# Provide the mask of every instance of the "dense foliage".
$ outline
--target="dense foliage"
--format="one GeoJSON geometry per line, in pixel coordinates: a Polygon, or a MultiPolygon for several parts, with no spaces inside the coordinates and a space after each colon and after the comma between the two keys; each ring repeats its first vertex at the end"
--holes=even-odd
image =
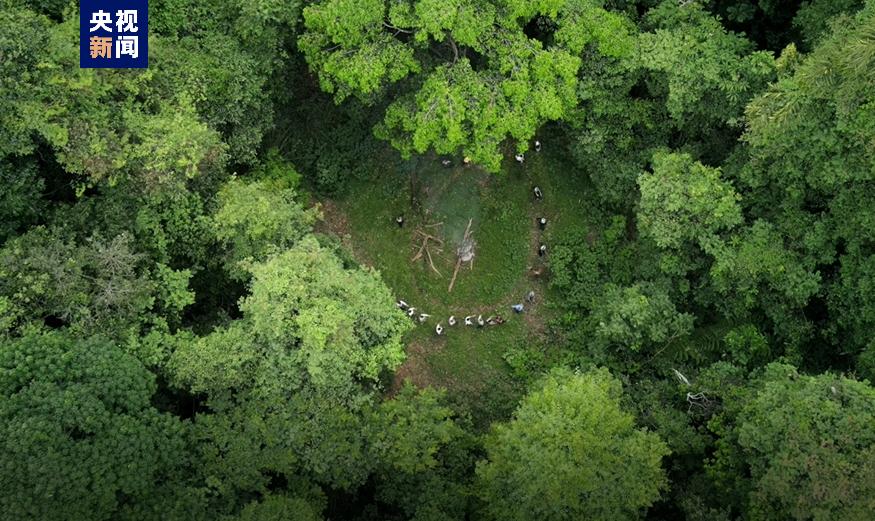
{"type": "Polygon", "coordinates": [[[875,509],[875,185],[875,0],[302,0],[152,0],[149,69],[79,69],[77,4],[55,0],[0,0],[0,519],[21,520],[614,520],[871,520],[875,509]],[[467,345],[470,366],[429,365],[428,370],[489,382],[463,391],[409,378],[412,357],[437,356],[446,345],[396,309],[399,284],[428,294],[454,311],[489,308],[463,286],[447,294],[446,282],[410,282],[406,230],[376,219],[382,210],[427,222],[442,214],[477,227],[478,267],[506,308],[522,287],[540,283],[521,320],[494,330],[508,386],[498,387],[472,361],[493,354],[467,345]],[[546,200],[587,187],[529,239],[520,232],[534,181],[532,163],[548,170],[546,200]],[[381,244],[393,238],[404,268],[378,271],[384,260],[360,244],[381,244]],[[357,189],[378,196],[355,215],[342,216],[337,202],[357,189]],[[538,264],[518,280],[524,253],[486,254],[523,243],[538,264]],[[466,194],[458,177],[491,174],[466,194]],[[456,208],[442,208],[438,188],[461,198],[456,208]],[[446,158],[436,176],[421,165],[446,158]],[[539,241],[550,243],[545,261],[534,253],[539,241]]]}
{"type": "Polygon", "coordinates": [[[577,519],[609,520],[636,519],[643,508],[651,505],[666,482],[659,462],[670,451],[655,434],[635,429],[632,416],[620,409],[621,385],[605,369],[582,374],[575,374],[567,370],[554,370],[523,400],[509,425],[497,425],[485,443],[488,459],[478,466],[478,477],[482,483],[482,494],[490,515],[496,519],[530,520],[577,519]]]}

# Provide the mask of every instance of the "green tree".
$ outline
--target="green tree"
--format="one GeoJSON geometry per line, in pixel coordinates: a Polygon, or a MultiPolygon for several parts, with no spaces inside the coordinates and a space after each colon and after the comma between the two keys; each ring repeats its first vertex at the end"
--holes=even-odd
{"type": "Polygon", "coordinates": [[[372,391],[384,373],[395,369],[405,358],[400,336],[410,327],[408,319],[395,308],[392,296],[375,272],[358,269],[347,270],[329,250],[324,249],[309,235],[287,250],[251,266],[252,276],[248,295],[240,302],[243,318],[176,349],[168,363],[174,385],[208,397],[209,413],[197,416],[194,429],[200,446],[202,467],[210,485],[221,495],[235,496],[238,492],[267,492],[271,474],[280,474],[290,480],[299,475],[336,488],[352,489],[364,482],[374,465],[367,450],[366,413],[372,401],[372,391]]]}
{"type": "Polygon", "coordinates": [[[767,222],[758,219],[748,230],[731,237],[726,241],[716,241],[706,249],[715,258],[710,270],[710,280],[718,294],[724,297],[716,304],[727,316],[743,317],[753,310],[762,310],[769,316],[773,327],[777,329],[784,339],[797,346],[811,326],[798,313],[820,289],[821,275],[794,251],[786,247],[780,234],[767,222]]]}
{"type": "Polygon", "coordinates": [[[392,2],[379,0],[326,0],[304,8],[305,31],[298,42],[310,66],[319,76],[321,88],[334,94],[338,103],[352,94],[372,103],[394,91],[395,84],[401,91],[386,109],[384,122],[376,128],[377,135],[388,140],[406,156],[433,148],[437,153],[466,155],[492,172],[498,170],[502,158],[500,144],[509,138],[521,153],[542,122],[563,118],[576,105],[576,75],[581,63],[578,54],[590,44],[604,55],[617,56],[631,52],[633,41],[627,34],[632,25],[624,16],[606,11],[590,1],[562,0],[543,2],[464,0],[447,3],[428,0],[392,2]],[[539,24],[542,34],[535,39],[522,30],[531,22],[539,24]]]}
{"type": "Polygon", "coordinates": [[[237,163],[256,165],[259,148],[273,130],[273,125],[282,121],[275,118],[275,111],[287,103],[301,103],[287,94],[289,82],[304,83],[296,70],[289,70],[288,64],[298,58],[293,51],[301,15],[302,2],[298,0],[158,0],[150,6],[150,34],[159,35],[154,45],[150,45],[150,69],[158,70],[149,88],[150,93],[159,96],[167,92],[187,92],[202,120],[222,133],[230,155],[237,163]]]}
{"type": "Polygon", "coordinates": [[[184,308],[193,302],[194,296],[188,289],[189,270],[176,271],[163,264],[151,264],[145,256],[135,250],[131,236],[123,233],[108,240],[98,236],[89,237],[80,244],[65,238],[63,229],[38,227],[6,243],[0,251],[0,294],[8,299],[9,306],[4,312],[19,331],[29,325],[42,325],[45,320],[56,320],[80,333],[89,334],[100,332],[117,337],[161,317],[172,322],[176,321],[184,308]]]}
{"type": "Polygon", "coordinates": [[[638,213],[638,225],[641,231],[653,239],[659,247],[676,248],[684,244],[696,244],[716,235],[720,232],[730,230],[744,221],[738,203],[740,197],[729,183],[721,179],[719,169],[710,168],[692,160],[688,154],[657,154],[653,160],[653,173],[639,176],[641,198],[638,213]]]}
{"type": "Polygon", "coordinates": [[[799,30],[805,43],[811,48],[824,36],[829,35],[829,25],[832,19],[841,14],[852,13],[863,6],[865,0],[805,0],[801,5],[793,20],[793,26],[799,30]]]}
{"type": "MultiPolygon", "coordinates": [[[[800,277],[798,269],[786,263],[786,274],[779,277],[790,284],[777,283],[788,290],[798,306],[804,295],[814,293],[811,273],[815,266],[821,266],[822,288],[829,307],[814,318],[830,323],[821,329],[821,339],[811,344],[811,353],[819,353],[819,366],[828,366],[841,353],[860,354],[869,344],[871,319],[867,306],[870,277],[873,214],[870,195],[875,171],[875,159],[871,153],[871,144],[875,136],[875,96],[871,87],[875,74],[875,3],[869,1],[856,16],[840,15],[816,48],[805,58],[788,56],[786,69],[777,83],[751,103],[746,110],[748,129],[744,136],[749,160],[737,173],[739,189],[751,195],[744,198],[750,214],[771,224],[767,242],[789,248],[810,274],[800,277]]],[[[773,270],[785,264],[765,262],[773,270]]]]}
{"type": "MultiPolygon", "coordinates": [[[[32,152],[40,138],[46,142],[60,164],[68,173],[79,177],[83,187],[107,180],[111,182],[130,177],[138,180],[140,189],[153,189],[171,181],[188,178],[225,167],[226,154],[219,132],[201,121],[192,103],[192,94],[183,90],[150,90],[150,81],[156,72],[131,74],[118,70],[80,69],[78,62],[78,20],[49,25],[40,37],[43,42],[29,59],[42,65],[35,77],[40,79],[16,105],[30,111],[13,128],[28,125],[20,131],[30,139],[19,144],[14,151],[20,154],[32,152]],[[40,114],[38,119],[29,114],[40,114]]],[[[159,49],[163,42],[156,40],[154,48],[159,49]]],[[[161,63],[154,63],[155,71],[161,70],[161,63]]]]}
{"type": "Polygon", "coordinates": [[[265,260],[269,255],[287,249],[309,232],[319,213],[318,208],[306,209],[298,202],[295,191],[289,188],[275,188],[266,181],[245,182],[235,178],[223,185],[218,194],[219,206],[212,220],[216,236],[228,248],[227,268],[234,277],[243,278],[246,274],[246,264],[265,260]]]}
{"type": "Polygon", "coordinates": [[[5,56],[0,66],[0,158],[15,154],[22,155],[34,150],[32,134],[37,129],[46,134],[57,134],[60,130],[49,123],[49,114],[40,104],[34,93],[39,92],[42,82],[47,80],[47,73],[44,67],[40,67],[45,40],[45,34],[49,31],[50,23],[48,19],[31,11],[4,5],[0,12],[0,52],[5,56]]]}
{"type": "Polygon", "coordinates": [[[747,520],[821,520],[836,519],[859,520],[870,519],[875,504],[875,390],[866,383],[830,374],[811,376],[800,374],[791,365],[773,364],[766,367],[745,392],[727,398],[726,412],[712,421],[712,428],[721,435],[717,453],[709,469],[739,502],[747,520]]]}
{"type": "Polygon", "coordinates": [[[637,52],[617,58],[602,55],[587,50],[578,77],[578,89],[579,105],[566,120],[570,128],[567,134],[571,138],[570,151],[574,160],[593,182],[597,188],[600,202],[613,208],[626,209],[634,204],[627,195],[635,190],[635,181],[643,170],[648,167],[654,152],[668,144],[670,134],[674,129],[668,125],[664,99],[659,96],[646,95],[641,86],[646,86],[650,73],[641,64],[637,52]]]}
{"type": "Polygon", "coordinates": [[[0,244],[20,231],[25,225],[35,224],[47,205],[41,197],[44,186],[44,180],[39,176],[36,165],[32,161],[12,160],[0,159],[0,184],[5,188],[0,195],[0,244]]]}
{"type": "Polygon", "coordinates": [[[464,519],[467,508],[470,474],[473,468],[472,455],[469,450],[472,440],[454,420],[453,411],[444,404],[446,392],[429,389],[418,391],[407,381],[399,392],[391,399],[383,402],[372,412],[367,422],[369,446],[376,464],[375,472],[377,487],[376,497],[382,502],[399,508],[408,519],[435,520],[464,519]]]}
{"type": "Polygon", "coordinates": [[[86,186],[106,180],[137,179],[139,188],[153,189],[167,183],[222,171],[229,151],[238,164],[255,164],[256,152],[273,119],[273,104],[267,95],[273,85],[267,80],[280,66],[285,42],[291,38],[299,11],[296,5],[241,0],[209,3],[213,10],[191,9],[187,2],[160,3],[150,43],[150,71],[131,71],[80,69],[78,65],[78,18],[71,16],[57,24],[28,10],[10,7],[0,15],[0,47],[3,51],[0,140],[0,155],[33,153],[37,145],[45,142],[63,168],[86,186]],[[183,27],[172,25],[167,18],[176,16],[183,27]],[[254,23],[262,32],[247,28],[254,23]]]}
{"type": "Polygon", "coordinates": [[[626,224],[626,220],[619,216],[614,218],[610,224],[597,240],[589,241],[587,230],[566,231],[555,239],[549,260],[551,271],[550,286],[559,290],[562,294],[564,306],[571,309],[589,311],[602,290],[603,286],[608,280],[619,281],[630,278],[628,273],[620,273],[615,269],[623,263],[619,260],[627,257],[630,248],[623,244],[626,224]]]}
{"type": "Polygon", "coordinates": [[[274,494],[269,494],[259,501],[255,501],[246,505],[238,517],[232,518],[236,521],[287,521],[291,519],[298,521],[319,521],[323,519],[319,512],[325,508],[324,501],[316,501],[305,498],[274,494]]]}
{"type": "Polygon", "coordinates": [[[733,143],[734,137],[740,129],[745,106],[752,97],[763,90],[774,77],[775,71],[774,61],[769,52],[755,51],[752,43],[741,36],[726,31],[719,22],[696,2],[662,2],[659,6],[649,11],[644,20],[644,27],[651,30],[641,34],[639,38],[641,67],[651,72],[648,89],[665,100],[665,107],[674,127],[682,131],[687,139],[696,138],[705,145],[692,145],[720,158],[733,143]]]}
{"type": "Polygon", "coordinates": [[[405,358],[400,336],[410,328],[410,322],[395,308],[393,295],[375,272],[362,269],[345,270],[339,259],[328,250],[323,249],[313,237],[307,237],[290,249],[252,268],[253,278],[248,296],[241,302],[240,308],[251,323],[253,332],[261,340],[297,350],[296,358],[309,376],[309,380],[316,386],[331,386],[335,381],[341,390],[350,379],[376,382],[383,372],[394,370],[405,358]]]}
{"type": "Polygon", "coordinates": [[[594,323],[595,342],[605,347],[617,347],[635,352],[656,344],[663,344],[689,333],[692,329],[694,317],[687,313],[679,313],[666,291],[653,284],[641,283],[628,287],[620,287],[610,283],[605,285],[603,294],[596,299],[590,319],[594,323]]]}
{"type": "Polygon", "coordinates": [[[509,423],[496,425],[486,441],[487,460],[478,463],[477,471],[481,497],[486,503],[486,511],[492,519],[523,520],[589,519],[599,520],[637,519],[667,485],[660,461],[669,451],[657,435],[635,428],[632,416],[620,409],[621,384],[606,370],[602,369],[580,374],[565,370],[553,370],[538,387],[525,398],[509,423]]]}
{"type": "MultiPolygon", "coordinates": [[[[636,43],[634,52],[609,57],[585,48],[578,83],[579,104],[565,120],[571,128],[571,151],[576,162],[595,184],[602,203],[625,212],[632,208],[634,201],[629,197],[642,170],[650,169],[654,154],[667,148],[680,149],[712,165],[720,164],[732,151],[743,126],[744,107],[753,96],[765,89],[775,73],[774,61],[768,52],[755,51],[755,45],[741,35],[727,31],[716,18],[697,2],[638,2],[638,11],[643,12],[633,37],[636,43]]],[[[628,2],[614,4],[628,10],[628,2]]]]}
{"type": "Polygon", "coordinates": [[[461,431],[452,420],[452,410],[440,404],[442,393],[428,389],[418,393],[409,381],[394,399],[382,403],[369,423],[372,429],[371,444],[377,458],[390,466],[393,470],[413,474],[427,470],[437,465],[436,455],[441,447],[460,435],[461,431]]]}
{"type": "MultiPolygon", "coordinates": [[[[103,237],[129,236],[133,245],[151,261],[179,268],[187,268],[195,272],[207,265],[218,264],[214,250],[216,237],[206,212],[212,205],[216,190],[225,176],[221,174],[211,178],[201,177],[190,186],[184,182],[169,183],[158,190],[143,191],[136,179],[121,179],[111,187],[107,182],[101,185],[99,191],[81,195],[73,203],[53,204],[47,218],[50,228],[60,228],[65,236],[81,242],[96,234],[103,237]]],[[[69,178],[63,181],[69,183],[69,178]]]]}
{"type": "Polygon", "coordinates": [[[28,331],[20,339],[0,341],[0,377],[0,471],[3,490],[0,494],[0,515],[5,519],[30,520],[94,520],[127,519],[174,519],[175,506],[187,503],[177,496],[186,492],[181,472],[189,462],[186,432],[188,425],[167,414],[158,412],[150,403],[156,390],[155,378],[135,358],[120,351],[111,341],[98,337],[79,339],[60,333],[40,333],[28,331]],[[161,515],[145,515],[144,505],[154,501],[163,506],[161,515]]]}

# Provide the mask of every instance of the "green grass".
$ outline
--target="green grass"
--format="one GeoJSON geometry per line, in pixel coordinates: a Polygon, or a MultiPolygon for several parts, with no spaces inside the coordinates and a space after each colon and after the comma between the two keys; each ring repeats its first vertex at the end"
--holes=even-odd
{"type": "Polygon", "coordinates": [[[528,234],[531,228],[528,211],[528,188],[507,178],[490,176],[471,168],[445,169],[437,162],[420,160],[421,167],[415,174],[420,188],[416,196],[418,211],[411,208],[410,183],[405,174],[385,174],[370,182],[356,184],[341,204],[348,218],[355,248],[382,273],[385,280],[398,296],[423,308],[462,313],[469,309],[487,306],[509,294],[525,271],[530,250],[528,234]],[[473,219],[472,232],[477,245],[473,271],[466,266],[460,271],[452,294],[447,290],[456,260],[455,249],[464,232],[469,219],[473,219]],[[413,231],[423,224],[444,222],[440,227],[421,228],[446,240],[442,253],[431,247],[432,259],[441,276],[433,272],[424,258],[413,265],[410,261],[420,241],[413,231]],[[399,214],[405,214],[405,227],[400,229],[392,221],[399,214]]]}
{"type": "Polygon", "coordinates": [[[406,162],[399,170],[376,173],[370,181],[356,182],[336,205],[345,218],[349,241],[358,260],[377,269],[396,296],[432,315],[431,321],[407,334],[409,363],[399,372],[419,385],[445,387],[454,403],[471,413],[475,424],[484,426],[496,418],[507,417],[524,391],[521,382],[512,377],[503,356],[510,347],[542,344],[541,329],[551,312],[549,302],[540,301],[524,315],[513,315],[510,305],[522,301],[530,288],[550,299],[544,283],[528,276],[528,268],[539,263],[535,248],[541,239],[534,218],[544,215],[550,220],[542,239],[549,245],[551,235],[566,227],[589,226],[590,190],[583,176],[548,153],[530,153],[523,167],[508,159],[501,173],[493,175],[460,165],[446,169],[433,157],[419,157],[406,162]],[[470,219],[477,250],[473,270],[463,263],[452,292],[446,291],[456,262],[455,249],[470,219]],[[445,241],[441,254],[432,248],[432,258],[440,276],[423,259],[410,263],[420,241],[414,233],[417,228],[431,230],[445,241]],[[448,315],[484,314],[502,314],[509,322],[499,327],[446,327],[448,315]],[[544,201],[534,202],[531,188],[537,184],[545,193],[544,201]],[[442,337],[434,335],[434,326],[438,320],[448,329],[442,337]],[[405,226],[399,229],[393,221],[398,214],[405,215],[405,226]],[[440,227],[420,228],[426,224],[444,222],[440,227]]]}

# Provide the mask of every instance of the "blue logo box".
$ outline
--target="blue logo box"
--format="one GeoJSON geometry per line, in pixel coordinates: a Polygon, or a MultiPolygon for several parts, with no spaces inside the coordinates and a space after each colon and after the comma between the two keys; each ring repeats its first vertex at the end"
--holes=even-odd
{"type": "Polygon", "coordinates": [[[148,9],[147,0],[80,0],[80,68],[148,68],[148,9]]]}

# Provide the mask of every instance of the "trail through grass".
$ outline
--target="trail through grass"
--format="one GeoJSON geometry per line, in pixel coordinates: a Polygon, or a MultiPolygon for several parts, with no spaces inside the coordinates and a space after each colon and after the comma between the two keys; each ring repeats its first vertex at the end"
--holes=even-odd
{"type": "Polygon", "coordinates": [[[375,267],[396,296],[433,317],[407,335],[408,359],[396,374],[395,389],[405,378],[417,385],[443,387],[461,408],[470,412],[476,424],[485,426],[494,419],[509,415],[524,389],[510,374],[504,355],[512,347],[545,348],[544,324],[552,316],[544,279],[532,277],[530,267],[544,267],[536,252],[539,242],[549,243],[551,235],[563,227],[587,226],[586,209],[590,196],[585,179],[549,153],[529,154],[524,166],[507,160],[501,174],[490,174],[459,164],[445,168],[436,157],[415,157],[395,171],[380,172],[367,182],[357,182],[341,200],[325,202],[327,227],[341,235],[361,263],[375,267]],[[447,291],[456,261],[456,248],[470,219],[477,250],[472,270],[463,263],[452,292],[447,291]],[[443,248],[429,247],[438,276],[430,267],[426,255],[416,262],[410,262],[422,243],[418,228],[443,239],[443,248]],[[504,325],[480,328],[461,325],[463,316],[473,314],[500,315],[508,320],[504,325]],[[516,316],[509,306],[522,302],[530,289],[539,295],[533,305],[526,304],[526,314],[516,316]],[[536,217],[547,216],[549,223],[545,232],[538,231],[536,217]],[[537,184],[544,191],[544,199],[536,202],[531,189],[537,184]],[[434,326],[440,321],[446,329],[444,335],[436,336],[434,326]],[[396,215],[405,215],[405,227],[399,228],[394,222],[396,215]],[[449,328],[446,318],[454,314],[460,324],[449,328]]]}

